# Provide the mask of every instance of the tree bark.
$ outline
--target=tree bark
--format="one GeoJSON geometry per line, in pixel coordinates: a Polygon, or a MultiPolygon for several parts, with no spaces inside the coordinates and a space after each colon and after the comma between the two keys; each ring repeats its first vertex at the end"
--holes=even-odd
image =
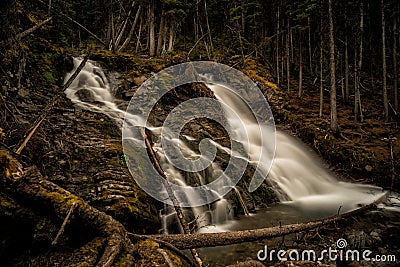
{"type": "Polygon", "coordinates": [[[313,229],[324,226],[355,215],[360,214],[368,210],[376,208],[376,205],[382,200],[380,200],[353,211],[319,220],[303,223],[280,226],[258,229],[228,232],[216,233],[196,233],[188,235],[189,234],[161,235],[150,235],[149,237],[167,242],[172,244],[179,249],[184,249],[204,247],[209,247],[222,246],[254,241],[273,238],[290,234],[313,229]]]}
{"type": "Polygon", "coordinates": [[[175,32],[175,22],[172,18],[170,22],[169,35],[169,41],[168,50],[171,51],[172,51],[174,46],[175,32]]]}
{"type": "Polygon", "coordinates": [[[356,59],[355,65],[356,63],[355,88],[355,118],[356,122],[357,120],[358,113],[360,116],[360,121],[363,122],[363,117],[360,91],[361,79],[360,77],[362,68],[363,48],[363,43],[364,21],[364,16],[363,3],[361,0],[360,11],[360,22],[359,45],[358,62],[356,59]]]}
{"type": "Polygon", "coordinates": [[[210,45],[211,51],[209,52],[213,53],[214,49],[214,47],[212,37],[211,30],[209,22],[208,11],[207,4],[207,0],[204,0],[204,4],[205,14],[206,23],[208,34],[210,45]]]}
{"type": "Polygon", "coordinates": [[[333,17],[332,4],[332,0],[328,1],[329,8],[328,13],[329,17],[329,21],[330,51],[330,84],[331,82],[330,91],[331,114],[331,121],[330,126],[331,130],[335,133],[339,132],[338,120],[337,118],[336,95],[336,88],[335,65],[335,51],[334,32],[333,17]]]}
{"type": "Polygon", "coordinates": [[[397,18],[398,17],[394,16],[393,21],[393,64],[394,80],[393,84],[394,96],[394,107],[396,112],[399,112],[399,106],[398,87],[398,81],[399,77],[397,65],[397,40],[398,36],[397,29],[397,18]]]}
{"type": "Polygon", "coordinates": [[[348,48],[348,41],[347,32],[346,30],[345,45],[345,103],[348,103],[349,99],[349,65],[348,48]]]}
{"type": "Polygon", "coordinates": [[[123,24],[120,30],[117,35],[117,37],[115,43],[115,50],[116,48],[119,52],[118,46],[121,41],[127,26],[129,20],[134,6],[135,1],[132,1],[132,3],[127,16],[123,23],[123,24]]]}
{"type": "Polygon", "coordinates": [[[299,76],[298,93],[298,97],[301,98],[302,96],[303,90],[302,86],[303,78],[303,64],[302,47],[302,37],[301,39],[302,35],[300,31],[299,36],[299,76]]]}
{"type": "Polygon", "coordinates": [[[320,102],[319,113],[319,117],[322,117],[323,115],[323,99],[324,95],[323,82],[323,48],[324,40],[322,32],[323,24],[323,0],[320,0],[321,9],[320,12],[320,56],[319,61],[320,81],[320,102]]]}
{"type": "Polygon", "coordinates": [[[149,52],[150,56],[155,56],[156,52],[155,41],[155,8],[154,4],[155,5],[154,1],[151,1],[149,5],[149,52]]]}
{"type": "Polygon", "coordinates": [[[290,50],[289,46],[290,42],[289,43],[290,33],[290,18],[288,18],[287,26],[286,43],[286,50],[285,48],[286,60],[287,82],[287,90],[289,93],[290,89],[290,50]]]}
{"type": "Polygon", "coordinates": [[[385,26],[385,16],[384,11],[385,13],[385,7],[384,0],[381,0],[381,17],[382,37],[382,65],[383,85],[383,94],[384,112],[386,121],[390,120],[389,119],[389,105],[388,101],[387,84],[387,75],[386,54],[386,47],[385,26]]]}
{"type": "MultiPolygon", "coordinates": [[[[124,51],[132,39],[136,26],[141,10],[141,6],[140,4],[137,11],[132,25],[129,33],[123,44],[119,47],[118,52],[124,51]]],[[[141,30],[141,26],[139,30],[140,32],[141,30]]],[[[139,31],[139,35],[140,37],[140,33],[139,31]]]]}
{"type": "Polygon", "coordinates": [[[307,18],[308,28],[308,44],[309,60],[309,66],[311,75],[313,75],[312,58],[312,51],[311,34],[311,26],[310,17],[307,18]]]}
{"type": "Polygon", "coordinates": [[[320,49],[320,57],[319,61],[320,65],[320,102],[319,113],[319,117],[322,117],[323,115],[323,99],[324,95],[323,84],[323,44],[321,40],[320,49]]]}
{"type": "Polygon", "coordinates": [[[280,85],[280,63],[279,50],[280,32],[280,6],[279,4],[277,11],[277,27],[276,44],[276,68],[277,82],[278,88],[280,85]]]}
{"type": "Polygon", "coordinates": [[[163,6],[161,17],[158,35],[157,46],[156,52],[157,56],[160,56],[165,48],[165,46],[163,50],[163,46],[166,34],[165,31],[166,31],[165,20],[165,11],[163,6]]]}

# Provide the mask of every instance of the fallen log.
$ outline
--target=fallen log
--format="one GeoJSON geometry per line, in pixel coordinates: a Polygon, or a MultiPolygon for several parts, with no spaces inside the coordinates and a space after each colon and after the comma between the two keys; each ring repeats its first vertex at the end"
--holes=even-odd
{"type": "MultiPolygon", "coordinates": [[[[110,216],[94,208],[78,197],[51,182],[44,179],[36,167],[31,167],[24,169],[24,174],[7,176],[3,176],[6,186],[3,188],[6,193],[10,193],[15,197],[25,203],[31,203],[37,207],[46,207],[48,211],[56,215],[61,222],[72,205],[74,205],[74,219],[71,224],[79,225],[97,231],[99,235],[106,237],[106,242],[104,250],[96,265],[104,267],[109,266],[115,261],[122,250],[129,251],[126,254],[128,266],[133,264],[133,257],[132,253],[136,250],[133,244],[127,237],[127,232],[122,224],[117,221],[110,216]]],[[[10,173],[14,173],[11,169],[10,173]]]]}
{"type": "MultiPolygon", "coordinates": [[[[43,178],[38,169],[33,166],[21,170],[22,166],[12,154],[12,151],[0,149],[0,211],[9,214],[15,214],[15,206],[19,209],[18,217],[35,221],[39,221],[40,215],[40,211],[46,210],[49,216],[53,217],[55,215],[59,222],[64,221],[56,238],[59,238],[67,224],[72,227],[77,226],[84,229],[88,229],[88,232],[94,232],[99,236],[105,239],[105,243],[96,262],[96,266],[111,266],[122,258],[124,259],[124,266],[131,266],[138,260],[137,241],[152,239],[147,236],[131,241],[129,232],[125,229],[123,225],[112,217],[98,210],[90,205],[82,199],[53,183],[43,178]],[[7,196],[12,196],[12,199],[7,199],[7,196]],[[7,202],[5,206],[1,205],[7,202]],[[35,211],[39,211],[38,215],[35,211]]],[[[199,266],[178,249],[172,245],[166,242],[160,241],[159,246],[167,249],[177,255],[191,266],[199,266]]],[[[153,253],[159,253],[156,249],[153,253]]],[[[164,262],[157,262],[161,264],[164,262]]]]}
{"type": "Polygon", "coordinates": [[[382,198],[381,198],[374,202],[352,211],[342,214],[335,215],[330,217],[305,223],[294,224],[257,229],[217,233],[203,233],[185,234],[163,235],[151,235],[146,237],[159,240],[173,244],[176,247],[180,249],[187,249],[203,247],[209,247],[222,246],[273,238],[299,232],[314,229],[323,226],[357,215],[361,214],[366,211],[376,208],[377,204],[380,203],[382,198]]]}

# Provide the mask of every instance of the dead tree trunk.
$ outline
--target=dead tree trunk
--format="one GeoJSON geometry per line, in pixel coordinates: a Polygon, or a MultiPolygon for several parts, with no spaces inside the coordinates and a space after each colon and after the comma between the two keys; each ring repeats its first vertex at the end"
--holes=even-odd
{"type": "MultiPolygon", "coordinates": [[[[123,43],[118,49],[118,52],[124,51],[132,39],[137,23],[141,10],[141,6],[139,6],[137,11],[133,22],[129,33],[128,36],[123,43]]],[[[140,36],[140,32],[139,32],[139,36],[140,36]]],[[[140,29],[140,31],[141,30],[141,26],[140,29]]]]}

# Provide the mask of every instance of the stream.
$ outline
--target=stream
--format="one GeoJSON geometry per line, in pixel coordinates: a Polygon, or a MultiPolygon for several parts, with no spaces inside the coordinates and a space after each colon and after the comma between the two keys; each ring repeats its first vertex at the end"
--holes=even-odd
{"type": "MultiPolygon", "coordinates": [[[[242,123],[244,128],[249,134],[249,146],[244,145],[249,156],[244,160],[249,164],[258,164],[262,173],[268,173],[267,180],[279,199],[280,203],[268,208],[259,209],[256,213],[246,216],[234,217],[230,201],[221,194],[220,199],[211,205],[198,206],[185,209],[185,214],[196,219],[199,232],[213,232],[252,229],[303,222],[353,210],[361,205],[368,204],[380,198],[385,204],[382,208],[395,213],[400,211],[399,196],[393,193],[389,194],[377,186],[357,184],[339,181],[328,169],[313,151],[296,138],[280,130],[274,132],[276,149],[273,163],[270,155],[273,148],[269,145],[263,145],[262,140],[263,133],[272,131],[270,127],[258,126],[257,122],[241,99],[224,86],[210,80],[206,85],[214,94],[217,100],[221,102],[224,116],[229,125],[233,126],[242,123]]],[[[125,110],[120,108],[112,91],[113,85],[109,81],[101,68],[95,62],[89,61],[77,78],[65,92],[66,96],[74,103],[84,109],[104,113],[115,121],[118,126],[122,129],[123,122],[127,120],[133,125],[139,121],[144,120],[140,116],[132,114],[125,115],[125,110]]],[[[165,154],[161,143],[157,141],[154,145],[162,167],[169,176],[174,178],[174,183],[183,186],[191,184],[187,179],[196,179],[203,185],[210,181],[210,176],[219,175],[224,169],[215,162],[203,171],[195,172],[195,178],[184,175],[173,165],[165,154]]],[[[227,258],[231,262],[249,257],[255,258],[257,252],[265,242],[255,242],[251,244],[226,246],[222,248],[204,248],[199,251],[205,255],[205,260],[214,264],[225,264],[222,259],[227,258]]],[[[171,206],[167,205],[160,212],[163,233],[175,233],[183,231],[178,226],[176,215],[171,206]]],[[[188,146],[183,140],[170,138],[169,142],[176,142],[185,157],[197,159],[199,155],[188,146]]],[[[219,144],[214,144],[217,149],[238,157],[238,153],[233,148],[223,147],[219,144]]],[[[71,76],[82,59],[74,57],[74,69],[66,75],[65,81],[71,76]]],[[[189,203],[196,203],[198,196],[189,194],[184,196],[189,203]]],[[[160,135],[162,128],[149,126],[148,129],[155,135],[160,135]]],[[[237,142],[245,144],[239,133],[237,142]]],[[[186,136],[186,141],[196,139],[192,136],[186,136]]]]}

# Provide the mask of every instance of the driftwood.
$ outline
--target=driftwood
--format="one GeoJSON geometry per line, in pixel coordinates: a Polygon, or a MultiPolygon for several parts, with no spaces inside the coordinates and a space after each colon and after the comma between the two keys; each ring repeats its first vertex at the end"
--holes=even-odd
{"type": "Polygon", "coordinates": [[[188,235],[189,234],[161,235],[154,235],[148,236],[157,240],[161,240],[172,244],[176,247],[180,249],[221,246],[253,241],[265,239],[269,239],[290,234],[313,229],[330,224],[349,217],[359,214],[368,210],[376,208],[376,204],[380,202],[380,200],[355,210],[342,214],[329,217],[324,219],[303,223],[280,226],[258,229],[229,232],[215,233],[196,233],[188,235]]]}

